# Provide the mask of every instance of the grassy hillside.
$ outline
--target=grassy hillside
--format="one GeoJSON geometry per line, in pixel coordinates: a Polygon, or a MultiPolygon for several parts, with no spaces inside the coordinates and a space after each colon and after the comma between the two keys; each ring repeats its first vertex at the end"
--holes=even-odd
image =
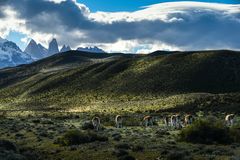
{"type": "Polygon", "coordinates": [[[97,159],[101,160],[110,159],[137,159],[141,160],[152,159],[189,159],[196,160],[207,159],[226,160],[240,157],[239,132],[239,125],[240,121],[239,114],[237,114],[231,129],[226,128],[223,120],[227,113],[240,113],[240,56],[239,52],[227,51],[183,52],[157,52],[147,55],[103,54],[97,54],[71,51],[63,53],[26,65],[0,70],[0,157],[14,159],[23,159],[56,160],[63,159],[67,160],[80,159],[88,160],[97,159]],[[186,126],[181,130],[165,125],[162,116],[175,114],[179,112],[182,118],[187,113],[193,113],[197,122],[190,126],[186,126]],[[101,118],[101,129],[97,132],[92,130],[91,119],[96,115],[101,118]],[[154,117],[154,126],[148,127],[142,127],[142,120],[145,115],[150,115],[154,117]],[[119,114],[123,116],[123,128],[115,128],[114,118],[119,114]],[[199,144],[194,142],[209,142],[209,144],[199,144]]]}
{"type": "Polygon", "coordinates": [[[240,86],[240,56],[239,52],[227,51],[172,52],[157,52],[147,55],[102,54],[80,52],[74,51],[58,54],[34,63],[13,68],[9,68],[0,70],[0,96],[1,108],[13,109],[21,107],[35,109],[47,109],[52,108],[82,111],[94,110],[121,111],[156,110],[176,108],[200,109],[204,106],[213,109],[227,106],[235,110],[239,108],[240,86]]]}

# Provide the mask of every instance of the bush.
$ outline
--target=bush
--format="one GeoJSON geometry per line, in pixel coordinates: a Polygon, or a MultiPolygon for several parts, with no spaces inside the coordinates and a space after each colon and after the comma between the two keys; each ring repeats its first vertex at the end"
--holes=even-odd
{"type": "Polygon", "coordinates": [[[96,141],[108,141],[108,137],[97,135],[96,133],[90,132],[83,132],[76,130],[71,130],[66,133],[59,139],[58,143],[59,143],[66,146],[77,145],[85,143],[88,143],[96,141]]]}
{"type": "Polygon", "coordinates": [[[15,144],[14,143],[7,140],[0,139],[0,150],[13,150],[11,151],[17,152],[18,150],[15,144]]]}
{"type": "Polygon", "coordinates": [[[166,135],[170,135],[171,134],[167,131],[162,129],[160,129],[155,132],[155,133],[157,137],[162,137],[166,135]]]}
{"type": "Polygon", "coordinates": [[[233,142],[240,143],[240,129],[238,128],[233,128],[235,127],[231,128],[230,129],[230,134],[232,138],[233,142]]]}
{"type": "Polygon", "coordinates": [[[93,130],[94,128],[94,126],[93,126],[91,121],[86,121],[86,123],[85,121],[81,127],[83,130],[93,130]]]}
{"type": "Polygon", "coordinates": [[[41,121],[42,124],[54,124],[54,122],[50,119],[42,118],[41,121]]]}
{"type": "Polygon", "coordinates": [[[96,133],[92,132],[88,132],[88,135],[90,142],[98,141],[105,142],[103,141],[108,141],[108,137],[104,136],[97,135],[96,133]]]}
{"type": "Polygon", "coordinates": [[[191,160],[193,159],[192,156],[189,151],[185,150],[176,147],[172,149],[166,148],[165,149],[161,151],[159,159],[170,160],[191,160]]]}
{"type": "Polygon", "coordinates": [[[113,151],[113,155],[118,156],[116,157],[121,157],[129,154],[128,151],[122,149],[118,149],[113,151]]]}
{"type": "Polygon", "coordinates": [[[166,159],[169,160],[184,160],[188,159],[185,157],[185,153],[183,152],[176,151],[174,152],[170,152],[170,153],[166,155],[166,159]]]}
{"type": "Polygon", "coordinates": [[[0,111],[0,118],[6,118],[7,112],[8,111],[0,111]]]}
{"type": "Polygon", "coordinates": [[[113,140],[118,141],[120,141],[122,137],[119,133],[115,133],[112,135],[113,139],[113,140]]]}
{"type": "Polygon", "coordinates": [[[127,150],[131,148],[132,147],[128,144],[126,143],[123,143],[115,145],[115,148],[118,149],[122,149],[127,150]]]}
{"type": "Polygon", "coordinates": [[[136,145],[132,147],[132,151],[135,152],[142,152],[144,149],[144,147],[140,145],[136,145]]]}
{"type": "Polygon", "coordinates": [[[129,155],[124,155],[126,156],[119,157],[118,160],[135,160],[135,158],[133,156],[129,155]]]}
{"type": "Polygon", "coordinates": [[[3,160],[27,160],[27,158],[20,154],[9,151],[1,151],[0,154],[0,159],[3,160]]]}
{"type": "Polygon", "coordinates": [[[225,126],[223,122],[220,122],[216,120],[214,121],[206,119],[201,119],[196,121],[193,124],[183,129],[180,133],[180,140],[188,142],[206,144],[212,144],[216,143],[223,144],[229,144],[233,142],[234,142],[234,136],[236,136],[236,134],[231,134],[235,132],[231,131],[230,130],[230,129],[225,126]]]}
{"type": "Polygon", "coordinates": [[[12,142],[7,140],[1,139],[0,140],[0,159],[3,160],[26,160],[26,157],[22,156],[24,155],[19,154],[19,150],[15,144],[15,143],[12,142]]]}
{"type": "Polygon", "coordinates": [[[35,123],[40,123],[40,119],[33,119],[32,122],[35,123]]]}

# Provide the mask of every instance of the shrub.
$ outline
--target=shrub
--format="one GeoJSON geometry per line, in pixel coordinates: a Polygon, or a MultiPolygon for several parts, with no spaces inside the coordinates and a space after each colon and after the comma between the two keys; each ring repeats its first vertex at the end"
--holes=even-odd
{"type": "Polygon", "coordinates": [[[59,143],[66,146],[77,145],[85,143],[88,143],[96,141],[108,141],[108,137],[97,135],[96,133],[90,132],[83,132],[76,130],[71,130],[69,131],[62,136],[58,141],[58,143],[59,143]]]}
{"type": "Polygon", "coordinates": [[[91,122],[92,121],[86,121],[86,123],[85,121],[81,127],[83,130],[90,130],[88,129],[93,130],[94,128],[94,127],[91,122]]]}
{"type": "Polygon", "coordinates": [[[142,152],[144,149],[144,147],[140,145],[135,145],[132,147],[132,151],[135,152],[142,152]]]}
{"type": "Polygon", "coordinates": [[[128,151],[122,149],[118,149],[113,151],[113,155],[118,156],[116,157],[121,157],[129,154],[128,151]]]}
{"type": "Polygon", "coordinates": [[[233,142],[234,140],[229,128],[225,127],[223,123],[216,120],[215,121],[211,121],[207,119],[202,119],[195,121],[193,124],[183,129],[180,133],[180,140],[188,142],[206,144],[212,144],[216,143],[223,144],[229,144],[233,142]]]}
{"type": "Polygon", "coordinates": [[[98,141],[105,142],[103,141],[108,141],[108,137],[105,136],[101,136],[97,134],[94,132],[88,132],[88,135],[90,142],[98,141]]]}
{"type": "Polygon", "coordinates": [[[127,150],[131,148],[132,147],[128,144],[126,143],[123,143],[115,145],[115,148],[118,149],[123,149],[127,150]]]}
{"type": "Polygon", "coordinates": [[[6,118],[7,112],[8,111],[0,111],[0,118],[6,118]]]}
{"type": "Polygon", "coordinates": [[[40,123],[40,120],[38,119],[33,119],[32,122],[35,123],[40,123]]]}
{"type": "Polygon", "coordinates": [[[120,141],[122,137],[119,133],[115,133],[112,135],[113,139],[113,140],[118,141],[120,141]]]}
{"type": "Polygon", "coordinates": [[[162,137],[166,135],[170,135],[171,134],[167,131],[162,129],[160,129],[155,132],[155,133],[157,137],[162,137]]]}
{"type": "Polygon", "coordinates": [[[0,139],[0,150],[11,150],[15,152],[17,152],[18,149],[17,148],[15,144],[7,140],[0,139]]]}
{"type": "Polygon", "coordinates": [[[41,121],[42,124],[54,124],[54,122],[50,119],[42,118],[41,121]]]}
{"type": "Polygon", "coordinates": [[[231,128],[230,129],[230,134],[232,138],[233,141],[237,143],[240,143],[240,129],[238,128],[233,128],[235,127],[231,128]]]}
{"type": "Polygon", "coordinates": [[[126,156],[119,157],[118,160],[135,160],[135,158],[133,156],[129,155],[124,155],[126,156]]]}
{"type": "Polygon", "coordinates": [[[20,154],[8,151],[2,151],[4,152],[0,152],[0,156],[1,160],[27,160],[27,158],[20,154]]]}
{"type": "Polygon", "coordinates": [[[176,152],[170,152],[170,153],[166,155],[166,159],[169,160],[183,160],[187,159],[185,156],[184,152],[174,151],[176,152]]]}

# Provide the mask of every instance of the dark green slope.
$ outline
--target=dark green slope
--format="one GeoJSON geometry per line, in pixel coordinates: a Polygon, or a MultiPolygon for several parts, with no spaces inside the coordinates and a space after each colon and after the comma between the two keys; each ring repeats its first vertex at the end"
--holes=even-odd
{"type": "Polygon", "coordinates": [[[136,55],[113,54],[105,54],[103,53],[99,54],[91,53],[76,51],[72,51],[70,52],[63,53],[57,54],[52,56],[38,61],[31,64],[21,65],[17,67],[1,69],[0,72],[0,88],[3,88],[9,85],[9,84],[13,84],[37,74],[43,70],[45,69],[49,69],[58,68],[57,71],[67,70],[68,69],[72,69],[78,67],[85,64],[90,65],[96,63],[100,61],[108,61],[118,58],[116,59],[123,57],[121,56],[128,57],[136,57],[136,55]]]}
{"type": "Polygon", "coordinates": [[[151,98],[169,95],[175,95],[185,93],[196,93],[200,92],[213,93],[227,93],[240,91],[240,56],[239,52],[227,51],[210,51],[188,52],[177,52],[169,53],[157,52],[147,55],[102,54],[98,54],[81,52],[76,51],[59,54],[28,65],[19,66],[19,67],[0,70],[0,97],[2,102],[6,103],[9,99],[25,101],[21,103],[35,103],[48,105],[53,103],[60,104],[74,104],[98,101],[125,100],[151,98]]]}

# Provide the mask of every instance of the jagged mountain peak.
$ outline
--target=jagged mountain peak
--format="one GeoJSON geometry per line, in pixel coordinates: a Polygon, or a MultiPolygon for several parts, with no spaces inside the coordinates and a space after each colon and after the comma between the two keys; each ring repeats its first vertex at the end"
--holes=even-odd
{"type": "Polygon", "coordinates": [[[15,50],[19,52],[22,52],[22,50],[16,45],[17,44],[11,41],[7,41],[3,43],[2,46],[3,50],[9,50],[7,49],[15,50]]]}
{"type": "Polygon", "coordinates": [[[56,38],[53,38],[51,42],[57,42],[56,38]]]}
{"type": "Polygon", "coordinates": [[[15,43],[11,41],[6,40],[1,43],[0,46],[0,68],[16,66],[16,65],[25,64],[29,63],[33,61],[32,57],[28,54],[22,51],[15,43]]]}
{"type": "Polygon", "coordinates": [[[46,53],[47,55],[47,49],[43,47],[40,43],[37,44],[35,40],[31,39],[31,40],[25,50],[26,53],[30,54],[32,58],[36,60],[41,59],[47,56],[46,53]]]}
{"type": "Polygon", "coordinates": [[[56,38],[53,38],[51,42],[49,43],[48,52],[49,57],[50,56],[54,54],[59,53],[58,43],[57,42],[56,38]]]}
{"type": "Polygon", "coordinates": [[[71,50],[70,46],[68,45],[63,45],[60,51],[61,52],[66,52],[71,50]]]}
{"type": "Polygon", "coordinates": [[[31,39],[29,43],[30,44],[37,44],[35,40],[31,39]]]}

